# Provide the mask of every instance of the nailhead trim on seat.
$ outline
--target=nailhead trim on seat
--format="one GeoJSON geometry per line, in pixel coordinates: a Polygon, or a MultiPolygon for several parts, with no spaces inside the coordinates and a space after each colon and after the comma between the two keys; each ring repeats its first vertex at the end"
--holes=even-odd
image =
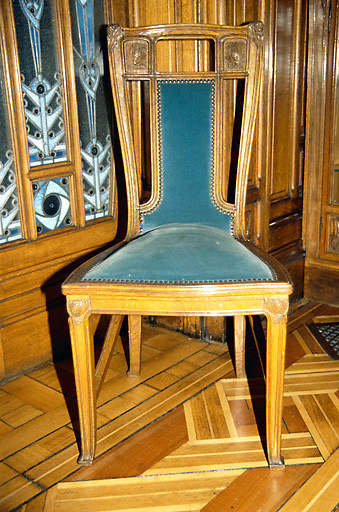
{"type": "Polygon", "coordinates": [[[272,282],[275,280],[269,278],[265,279],[255,279],[233,280],[220,280],[216,281],[202,280],[200,281],[196,280],[192,281],[186,280],[181,281],[159,280],[133,280],[105,279],[89,279],[83,278],[82,281],[97,283],[104,282],[110,282],[125,284],[171,284],[175,285],[190,284],[194,285],[195,284],[207,284],[216,285],[228,283],[239,284],[244,283],[255,282],[257,283],[272,282]]]}
{"type": "MultiPolygon", "coordinates": [[[[106,282],[112,282],[124,284],[132,283],[133,284],[179,284],[215,284],[215,285],[227,283],[242,284],[240,283],[258,282],[256,283],[265,282],[273,282],[278,280],[278,277],[275,271],[260,255],[256,254],[256,257],[268,266],[272,274],[273,278],[259,279],[251,278],[240,280],[233,279],[225,280],[184,280],[180,281],[168,280],[138,280],[130,279],[132,280],[109,279],[88,279],[84,276],[81,281],[95,282],[93,283],[106,282]]],[[[100,265],[101,261],[92,267],[92,269],[100,265]]],[[[238,240],[238,243],[242,244],[242,242],[238,240]]]]}

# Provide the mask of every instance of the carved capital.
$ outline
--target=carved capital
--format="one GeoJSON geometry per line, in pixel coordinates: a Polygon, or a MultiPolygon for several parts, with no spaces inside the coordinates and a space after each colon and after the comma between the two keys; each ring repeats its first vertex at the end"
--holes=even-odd
{"type": "Polygon", "coordinates": [[[116,46],[123,35],[124,31],[122,27],[119,25],[115,24],[113,25],[109,25],[107,28],[108,48],[110,52],[113,51],[114,47],[116,46]]]}
{"type": "Polygon", "coordinates": [[[288,298],[264,298],[264,310],[269,313],[272,318],[274,323],[276,323],[282,319],[282,317],[286,315],[289,307],[289,302],[288,298]]]}
{"type": "Polygon", "coordinates": [[[258,21],[251,23],[249,27],[252,33],[254,38],[257,42],[261,44],[263,42],[264,38],[264,26],[263,22],[259,21],[258,21]]]}
{"type": "Polygon", "coordinates": [[[129,40],[124,42],[124,51],[125,59],[126,71],[132,73],[147,73],[149,64],[149,51],[148,42],[145,40],[129,40]]]}
{"type": "Polygon", "coordinates": [[[245,38],[241,38],[229,40],[227,38],[224,42],[224,50],[223,48],[224,56],[224,70],[245,70],[247,65],[247,42],[245,38]]]}
{"type": "Polygon", "coordinates": [[[337,215],[328,215],[329,225],[330,236],[329,239],[329,250],[332,252],[339,253],[339,216],[337,215]]]}
{"type": "Polygon", "coordinates": [[[77,324],[81,323],[85,316],[87,316],[90,312],[90,299],[86,299],[78,300],[79,299],[73,300],[72,299],[67,301],[67,310],[69,315],[73,320],[77,324]]]}

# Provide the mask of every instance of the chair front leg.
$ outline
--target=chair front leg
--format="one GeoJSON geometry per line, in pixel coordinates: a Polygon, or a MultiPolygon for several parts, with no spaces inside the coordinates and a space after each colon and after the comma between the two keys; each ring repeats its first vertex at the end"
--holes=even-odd
{"type": "Polygon", "coordinates": [[[266,425],[267,447],[269,465],[272,469],[284,467],[284,461],[281,455],[281,436],[284,374],[285,364],[286,330],[288,303],[288,298],[273,299],[265,299],[265,314],[267,318],[267,365],[266,372],[266,425]]]}
{"type": "Polygon", "coordinates": [[[73,358],[75,382],[76,386],[80,428],[81,442],[81,452],[77,462],[81,465],[91,465],[94,457],[96,441],[96,400],[94,346],[91,335],[89,322],[90,314],[90,300],[86,299],[82,300],[73,300],[71,299],[67,301],[67,307],[69,315],[69,323],[73,358]]]}

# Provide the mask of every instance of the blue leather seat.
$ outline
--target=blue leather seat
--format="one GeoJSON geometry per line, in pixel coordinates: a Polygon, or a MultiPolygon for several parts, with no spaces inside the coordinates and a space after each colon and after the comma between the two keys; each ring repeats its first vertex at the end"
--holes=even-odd
{"type": "Polygon", "coordinates": [[[172,224],[159,227],[149,231],[133,240],[122,247],[92,268],[83,277],[84,281],[135,282],[142,283],[213,283],[251,281],[273,281],[275,277],[274,271],[263,261],[240,242],[219,228],[191,223],[193,224],[172,224]]]}

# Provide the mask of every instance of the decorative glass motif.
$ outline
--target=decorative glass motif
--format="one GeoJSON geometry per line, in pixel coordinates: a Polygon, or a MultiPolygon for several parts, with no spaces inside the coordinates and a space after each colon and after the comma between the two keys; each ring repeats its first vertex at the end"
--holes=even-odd
{"type": "Polygon", "coordinates": [[[6,97],[3,79],[3,71],[0,53],[0,121],[1,125],[0,136],[0,244],[17,240],[22,238],[20,215],[17,193],[16,177],[14,169],[13,154],[11,144],[6,97]]]}
{"type": "Polygon", "coordinates": [[[104,68],[102,48],[102,44],[99,38],[103,32],[104,20],[103,15],[104,9],[101,1],[97,1],[94,9],[94,0],[73,0],[70,4],[73,35],[79,117],[84,194],[85,204],[85,216],[87,221],[103,217],[108,215],[110,181],[111,142],[107,108],[107,101],[103,82],[104,68]]]}
{"type": "Polygon", "coordinates": [[[67,159],[66,149],[60,76],[58,69],[57,44],[55,30],[55,18],[53,10],[53,2],[49,1],[44,4],[44,0],[14,0],[13,4],[16,24],[20,65],[22,75],[22,87],[26,120],[26,125],[29,151],[30,165],[35,166],[63,161],[67,159]]]}
{"type": "Polygon", "coordinates": [[[46,180],[43,180],[32,183],[33,191],[35,212],[36,214],[37,234],[41,234],[47,231],[51,231],[68,226],[72,225],[70,202],[69,179],[68,177],[63,177],[46,180]]]}

